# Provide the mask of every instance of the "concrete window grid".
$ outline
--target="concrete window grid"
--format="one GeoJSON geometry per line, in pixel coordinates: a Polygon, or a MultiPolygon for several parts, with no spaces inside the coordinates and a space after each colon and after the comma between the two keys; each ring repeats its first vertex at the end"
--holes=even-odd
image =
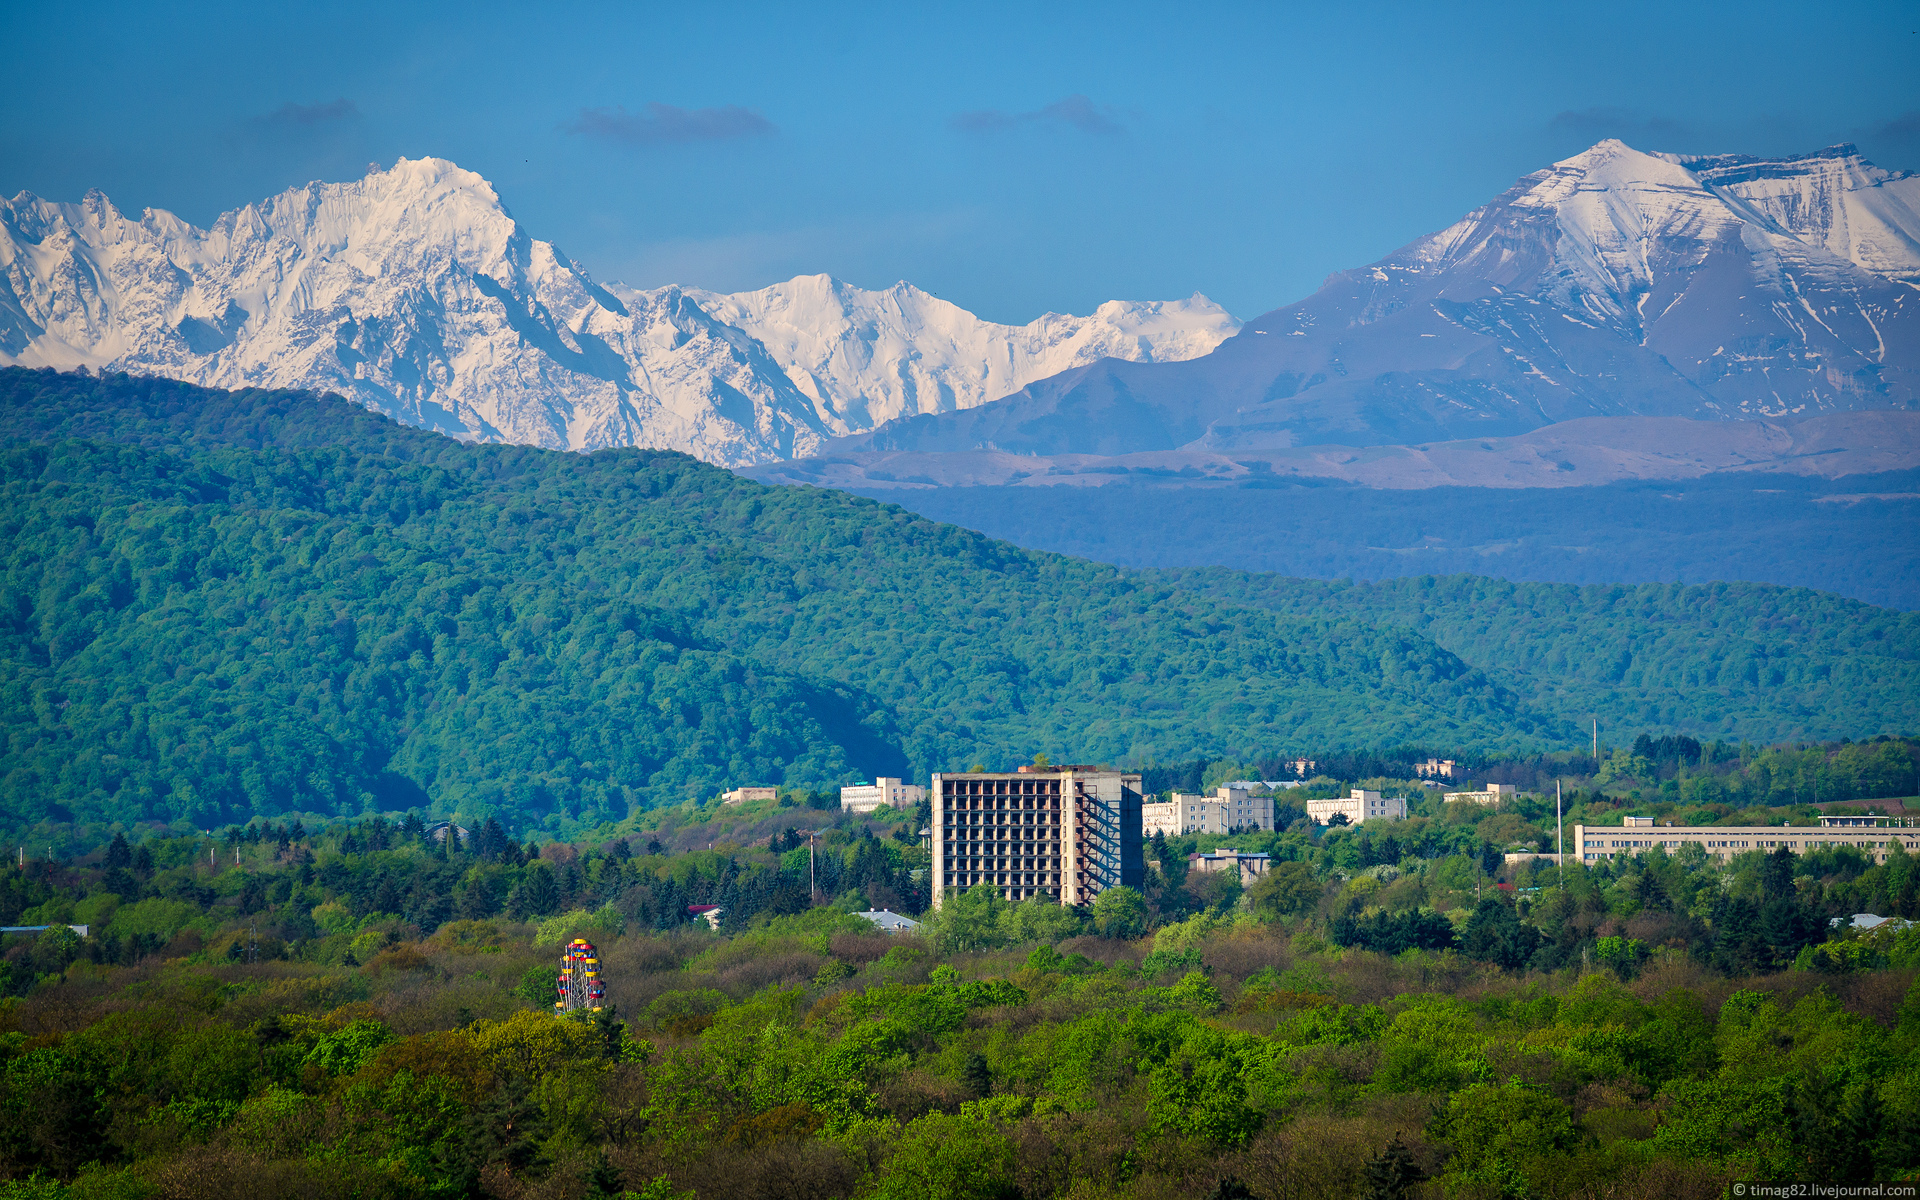
{"type": "Polygon", "coordinates": [[[1056,779],[947,778],[942,789],[945,883],[962,889],[984,881],[1002,887],[1014,901],[1040,895],[1057,897],[1060,885],[1060,781],[1056,779]]]}

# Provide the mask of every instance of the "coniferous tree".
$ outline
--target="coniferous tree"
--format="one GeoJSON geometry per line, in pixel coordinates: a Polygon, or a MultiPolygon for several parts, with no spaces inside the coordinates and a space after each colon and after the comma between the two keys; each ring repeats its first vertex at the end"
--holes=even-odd
{"type": "Polygon", "coordinates": [[[1404,1200],[1410,1189],[1427,1179],[1426,1173],[1420,1170],[1401,1138],[1397,1134],[1380,1155],[1366,1162],[1363,1177],[1367,1186],[1365,1200],[1404,1200]]]}

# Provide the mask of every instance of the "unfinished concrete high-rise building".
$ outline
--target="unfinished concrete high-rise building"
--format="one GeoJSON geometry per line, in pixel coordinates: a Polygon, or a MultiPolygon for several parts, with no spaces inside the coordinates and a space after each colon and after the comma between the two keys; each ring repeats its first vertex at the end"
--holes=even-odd
{"type": "Polygon", "coordinates": [[[1067,904],[1087,904],[1104,889],[1121,885],[1139,888],[1143,879],[1141,775],[1081,766],[1027,766],[1010,773],[935,774],[932,778],[933,900],[937,908],[949,889],[965,889],[984,883],[997,887],[1010,902],[1045,896],[1067,904]]]}

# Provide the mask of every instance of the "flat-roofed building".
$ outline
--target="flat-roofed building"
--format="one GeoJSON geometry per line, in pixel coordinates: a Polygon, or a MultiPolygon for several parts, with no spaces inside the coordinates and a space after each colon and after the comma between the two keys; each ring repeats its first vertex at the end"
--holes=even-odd
{"type": "Polygon", "coordinates": [[[1450,779],[1455,776],[1457,764],[1455,760],[1439,760],[1430,758],[1423,763],[1414,764],[1415,776],[1422,778],[1443,778],[1450,779]]]}
{"type": "Polygon", "coordinates": [[[722,794],[722,803],[728,805],[736,805],[749,801],[772,801],[777,799],[777,788],[773,786],[742,786],[728,791],[722,794]]]}
{"type": "Polygon", "coordinates": [[[1141,775],[1081,766],[1025,767],[1010,773],[935,774],[932,778],[933,900],[937,908],[949,889],[965,889],[984,883],[997,887],[1010,902],[1045,896],[1069,904],[1085,904],[1110,886],[1140,887],[1144,876],[1141,775]]]}
{"type": "Polygon", "coordinates": [[[1193,870],[1208,872],[1237,870],[1243,886],[1250,886],[1269,869],[1271,858],[1267,853],[1257,853],[1243,852],[1230,849],[1222,849],[1209,854],[1194,854],[1187,857],[1193,870]]]}
{"type": "Polygon", "coordinates": [[[1142,808],[1143,837],[1150,838],[1157,834],[1172,837],[1193,833],[1224,834],[1228,832],[1227,816],[1228,808],[1225,803],[1205,796],[1175,792],[1168,801],[1144,802],[1142,808]]]}
{"type": "Polygon", "coordinates": [[[1370,819],[1403,819],[1409,814],[1405,798],[1384,798],[1379,791],[1354,788],[1346,798],[1339,797],[1306,801],[1307,815],[1321,825],[1327,825],[1335,815],[1345,816],[1347,824],[1358,825],[1370,819]]]}
{"type": "Polygon", "coordinates": [[[1216,798],[1226,806],[1226,823],[1229,830],[1258,830],[1271,831],[1274,826],[1274,806],[1270,791],[1259,794],[1245,784],[1230,784],[1217,789],[1216,798]]]}
{"type": "Polygon", "coordinates": [[[1653,824],[1653,818],[1627,818],[1632,824],[1617,826],[1574,825],[1571,853],[1574,860],[1590,864],[1644,853],[1658,846],[1671,853],[1688,844],[1701,845],[1709,855],[1724,860],[1752,851],[1773,852],[1783,847],[1794,853],[1839,846],[1855,846],[1874,861],[1885,861],[1889,842],[1898,842],[1908,853],[1920,853],[1920,827],[1906,825],[1893,818],[1878,818],[1885,823],[1877,826],[1681,826],[1653,824]]]}
{"type": "Polygon", "coordinates": [[[1217,788],[1212,796],[1174,792],[1168,801],[1147,802],[1143,806],[1143,836],[1151,837],[1157,832],[1171,837],[1194,833],[1225,834],[1241,830],[1272,830],[1274,819],[1273,801],[1270,794],[1257,794],[1246,784],[1230,784],[1217,788]]]}
{"type": "Polygon", "coordinates": [[[1468,802],[1486,805],[1493,805],[1505,800],[1514,800],[1517,796],[1517,786],[1508,784],[1488,784],[1481,790],[1448,792],[1443,794],[1445,802],[1468,802]]]}
{"type": "Polygon", "coordinates": [[[844,786],[839,790],[842,810],[861,814],[870,813],[884,805],[897,810],[911,810],[926,799],[927,789],[914,785],[905,784],[902,779],[895,777],[878,777],[874,784],[844,786]]]}

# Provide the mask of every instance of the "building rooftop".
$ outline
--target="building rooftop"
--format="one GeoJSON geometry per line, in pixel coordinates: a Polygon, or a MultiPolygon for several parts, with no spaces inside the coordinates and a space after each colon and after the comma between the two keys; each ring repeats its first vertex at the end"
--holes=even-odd
{"type": "Polygon", "coordinates": [[[919,922],[903,915],[891,913],[889,909],[869,910],[853,914],[873,923],[877,927],[888,932],[904,932],[918,928],[919,922]]]}

